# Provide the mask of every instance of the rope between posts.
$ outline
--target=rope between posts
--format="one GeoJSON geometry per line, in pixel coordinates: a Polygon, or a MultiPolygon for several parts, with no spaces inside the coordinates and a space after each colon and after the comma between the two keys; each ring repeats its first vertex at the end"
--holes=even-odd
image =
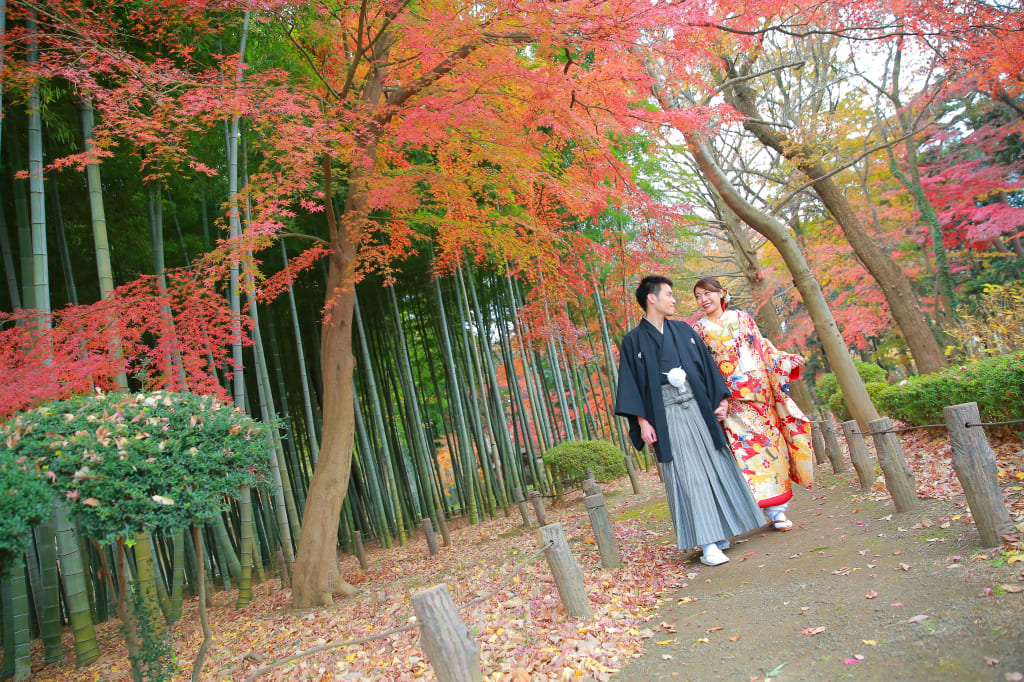
{"type": "Polygon", "coordinates": [[[549,540],[537,551],[527,559],[519,563],[512,572],[493,591],[466,604],[457,610],[461,611],[468,609],[494,596],[504,588],[526,565],[531,564],[548,549],[553,546],[553,542],[549,540]]]}
{"type": "MultiPolygon", "coordinates": [[[[290,662],[319,652],[351,645],[364,643],[420,627],[418,622],[373,635],[355,639],[331,643],[300,652],[283,659],[274,662],[256,671],[246,678],[244,682],[251,682],[270,670],[284,665],[290,662]]],[[[491,592],[468,603],[457,610],[463,611],[491,598],[499,592],[526,566],[532,563],[548,549],[553,546],[553,542],[549,540],[528,558],[520,562],[508,576],[491,592]]]]}
{"type": "MultiPolygon", "coordinates": [[[[914,430],[930,428],[947,428],[948,424],[943,423],[935,424],[919,425],[879,431],[875,431],[863,432],[853,428],[850,432],[864,436],[872,436],[888,434],[896,434],[914,430]]],[[[1024,423],[1024,419],[1018,419],[996,422],[982,422],[978,423],[964,422],[964,428],[992,426],[1003,426],[1024,423]]]]}

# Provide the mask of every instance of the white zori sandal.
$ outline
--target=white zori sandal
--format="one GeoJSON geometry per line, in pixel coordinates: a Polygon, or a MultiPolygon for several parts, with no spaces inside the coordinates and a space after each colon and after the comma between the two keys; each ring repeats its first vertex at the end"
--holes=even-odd
{"type": "Polygon", "coordinates": [[[781,532],[787,531],[793,528],[793,522],[788,519],[784,511],[778,510],[773,510],[767,513],[774,529],[781,532]]]}

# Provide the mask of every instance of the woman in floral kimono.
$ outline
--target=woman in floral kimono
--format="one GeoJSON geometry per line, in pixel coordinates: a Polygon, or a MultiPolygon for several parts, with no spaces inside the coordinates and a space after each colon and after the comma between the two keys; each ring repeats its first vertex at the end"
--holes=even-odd
{"type": "Polygon", "coordinates": [[[804,360],[802,356],[779,351],[760,332],[754,320],[747,313],[727,309],[728,293],[714,277],[706,276],[698,280],[693,289],[695,299],[707,316],[692,326],[709,348],[732,393],[728,414],[722,424],[726,437],[753,494],[776,530],[787,531],[794,525],[785,515],[792,495],[791,480],[809,488],[813,482],[813,462],[810,441],[810,422],[789,396],[789,381],[799,377],[804,360]]]}

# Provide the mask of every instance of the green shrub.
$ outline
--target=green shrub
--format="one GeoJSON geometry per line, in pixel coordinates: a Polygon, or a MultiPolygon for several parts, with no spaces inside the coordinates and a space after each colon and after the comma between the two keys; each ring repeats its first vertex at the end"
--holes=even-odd
{"type": "MultiPolygon", "coordinates": [[[[819,403],[825,404],[832,413],[843,422],[852,419],[845,404],[841,389],[834,373],[826,373],[816,381],[815,388],[819,403]]],[[[869,363],[854,359],[854,364],[860,377],[866,385],[875,384],[886,385],[886,371],[877,364],[869,363]]]]}
{"type": "Polygon", "coordinates": [[[227,506],[226,496],[237,497],[240,488],[264,481],[268,463],[267,427],[217,398],[192,394],[155,392],[150,394],[113,393],[82,396],[50,403],[19,414],[0,427],[11,457],[30,462],[46,476],[53,493],[66,498],[83,531],[103,543],[122,538],[130,540],[136,531],[173,533],[214,516],[227,506]]]}
{"type": "Polygon", "coordinates": [[[889,386],[877,395],[872,394],[877,408],[887,415],[911,425],[943,423],[943,407],[960,403],[977,402],[982,419],[989,422],[1014,420],[1024,418],[1024,352],[980,360],[970,364],[957,366],[932,374],[912,377],[896,385],[889,386]]]}
{"type": "Polygon", "coordinates": [[[543,454],[543,461],[552,471],[556,481],[584,479],[586,468],[591,468],[596,480],[600,482],[608,482],[625,475],[626,469],[624,456],[621,450],[611,442],[600,440],[589,440],[585,441],[566,441],[550,449],[543,454]]]}
{"type": "Polygon", "coordinates": [[[26,457],[16,457],[11,450],[0,445],[0,575],[5,575],[8,568],[13,565],[20,565],[22,555],[30,544],[33,536],[33,528],[47,518],[53,505],[53,495],[42,475],[26,457]]]}

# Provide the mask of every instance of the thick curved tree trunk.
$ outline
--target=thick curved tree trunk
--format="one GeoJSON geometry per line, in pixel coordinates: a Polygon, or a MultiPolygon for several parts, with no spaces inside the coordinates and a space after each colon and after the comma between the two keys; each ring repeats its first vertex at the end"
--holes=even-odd
{"type": "Polygon", "coordinates": [[[922,312],[918,298],[896,261],[877,244],[847,200],[841,189],[830,177],[818,153],[807,145],[796,142],[764,123],[757,109],[753,91],[743,82],[731,84],[726,90],[727,101],[745,116],[744,127],[763,143],[785,157],[813,181],[813,188],[842,229],[854,252],[878,284],[888,303],[893,317],[904,337],[920,373],[930,373],[946,367],[946,359],[922,312]]]}
{"type": "Polygon", "coordinates": [[[728,206],[745,222],[772,242],[783,257],[812,320],[816,331],[838,381],[851,414],[857,421],[861,430],[867,431],[870,422],[879,416],[859,375],[818,282],[811,271],[799,247],[790,235],[787,227],[778,220],[759,211],[735,191],[705,146],[692,131],[685,134],[686,142],[700,169],[728,206]]]}
{"type": "MultiPolygon", "coordinates": [[[[755,301],[760,304],[754,314],[758,324],[768,338],[777,346],[781,348],[780,340],[783,335],[782,323],[774,306],[770,304],[771,293],[765,283],[755,251],[736,214],[724,201],[718,193],[714,191],[714,200],[721,217],[729,241],[737,255],[737,265],[754,294],[755,301]]],[[[808,415],[816,414],[816,409],[804,380],[795,380],[790,383],[791,395],[799,407],[808,415]]]]}
{"type": "MultiPolygon", "coordinates": [[[[330,160],[325,162],[326,188],[326,210],[331,236],[326,302],[329,317],[321,329],[321,369],[323,384],[323,439],[320,445],[320,457],[310,482],[292,582],[292,605],[299,609],[332,604],[335,593],[350,595],[356,590],[341,577],[337,564],[337,535],[341,509],[348,488],[354,438],[354,415],[352,385],[355,361],[352,349],[352,324],[355,298],[354,273],[358,240],[351,238],[353,226],[337,224],[331,202],[330,160]]],[[[365,180],[366,170],[356,164],[350,175],[350,193],[346,207],[346,216],[358,216],[366,195],[365,180]]]]}

